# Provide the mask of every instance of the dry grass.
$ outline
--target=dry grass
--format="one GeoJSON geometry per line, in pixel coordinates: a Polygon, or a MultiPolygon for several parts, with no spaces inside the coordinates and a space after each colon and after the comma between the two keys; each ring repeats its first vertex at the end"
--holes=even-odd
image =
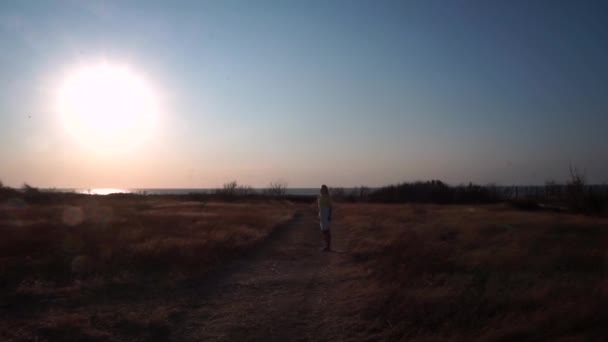
{"type": "Polygon", "coordinates": [[[355,204],[339,206],[336,221],[348,231],[348,244],[355,260],[368,269],[374,284],[352,295],[361,297],[361,311],[368,322],[369,333],[384,339],[431,340],[556,340],[564,339],[603,340],[608,336],[606,308],[608,304],[607,255],[608,219],[562,214],[536,213],[516,211],[501,205],[484,206],[384,205],[355,204]]]}
{"type": "MultiPolygon", "coordinates": [[[[606,307],[608,303],[607,257],[608,219],[578,215],[517,211],[505,205],[474,206],[342,204],[336,208],[337,239],[346,239],[347,250],[354,260],[347,259],[349,267],[368,269],[356,282],[344,282],[344,301],[335,305],[345,314],[337,318],[357,321],[352,333],[374,340],[452,341],[457,340],[605,340],[608,335],[606,307]]],[[[183,290],[183,281],[202,278],[211,269],[244,252],[266,237],[272,229],[293,216],[294,207],[283,202],[225,203],[181,202],[157,199],[99,198],[92,197],[56,205],[30,205],[17,201],[0,205],[0,340],[167,340],[183,313],[191,309],[186,296],[175,298],[168,294],[183,290]],[[154,294],[140,300],[136,297],[149,292],[154,294]]]]}
{"type": "Polygon", "coordinates": [[[144,336],[151,331],[155,331],[154,336],[163,336],[164,317],[169,314],[158,311],[134,313],[125,308],[110,307],[104,314],[110,321],[98,320],[100,313],[83,308],[96,304],[102,297],[105,301],[114,296],[124,296],[118,303],[140,293],[172,288],[185,281],[204,277],[207,272],[243,253],[265,238],[275,227],[290,220],[295,212],[294,206],[283,202],[259,201],[255,203],[209,203],[138,199],[91,197],[55,205],[28,205],[18,200],[0,203],[0,323],[0,340],[34,338],[72,340],[106,340],[117,330],[121,336],[144,336]],[[95,319],[108,325],[101,328],[95,319]]]}

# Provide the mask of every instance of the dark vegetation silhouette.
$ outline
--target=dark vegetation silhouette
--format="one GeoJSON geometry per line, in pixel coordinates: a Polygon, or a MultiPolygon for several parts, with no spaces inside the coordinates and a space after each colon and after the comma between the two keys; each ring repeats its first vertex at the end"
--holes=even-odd
{"type": "Polygon", "coordinates": [[[371,191],[359,190],[355,189],[349,196],[341,189],[337,189],[335,193],[336,199],[351,202],[389,203],[389,204],[408,203],[459,204],[492,204],[502,202],[506,202],[519,209],[526,210],[549,210],[559,212],[570,211],[591,214],[604,214],[608,208],[608,185],[591,185],[587,184],[585,175],[575,167],[570,166],[569,178],[564,185],[552,180],[546,182],[545,186],[527,187],[501,187],[494,185],[481,186],[470,183],[468,185],[450,186],[439,180],[423,181],[386,186],[371,191]]]}
{"type": "Polygon", "coordinates": [[[501,198],[495,190],[491,187],[484,187],[477,185],[471,184],[464,186],[451,187],[439,180],[433,180],[425,182],[403,183],[380,188],[370,193],[367,198],[370,202],[379,203],[403,203],[407,202],[422,203],[451,204],[492,203],[500,202],[501,198]]]}
{"type": "Polygon", "coordinates": [[[229,201],[234,200],[245,197],[250,197],[255,194],[254,189],[250,186],[245,185],[241,185],[235,180],[223,184],[223,187],[215,191],[215,195],[220,199],[229,201]]]}
{"type": "Polygon", "coordinates": [[[265,189],[263,189],[262,193],[266,195],[271,197],[278,198],[284,197],[287,193],[287,183],[283,181],[272,181],[274,182],[270,182],[269,186],[265,189]]]}
{"type": "Polygon", "coordinates": [[[18,197],[21,195],[18,190],[9,187],[5,187],[1,181],[0,182],[0,200],[18,197]]]}
{"type": "MultiPolygon", "coordinates": [[[[338,186],[331,189],[332,198],[339,202],[362,202],[391,204],[408,203],[451,204],[492,204],[502,202],[510,203],[515,208],[525,210],[548,210],[558,212],[570,211],[591,214],[604,214],[608,209],[608,185],[587,185],[586,176],[575,167],[570,166],[568,179],[564,184],[550,179],[544,186],[523,187],[513,186],[497,186],[492,184],[483,186],[471,183],[467,185],[451,186],[439,180],[406,182],[373,189],[363,186],[347,189],[338,186]]],[[[119,193],[104,195],[113,198],[170,198],[175,200],[198,201],[202,202],[217,201],[285,200],[295,203],[307,203],[315,200],[317,195],[293,195],[287,193],[287,183],[282,181],[270,182],[268,187],[260,190],[234,181],[224,183],[220,189],[206,193],[191,193],[184,195],[160,195],[141,193],[119,193]]],[[[83,197],[90,195],[50,190],[41,190],[26,183],[18,190],[3,186],[0,182],[0,199],[20,199],[32,204],[50,204],[54,202],[83,197]]]]}

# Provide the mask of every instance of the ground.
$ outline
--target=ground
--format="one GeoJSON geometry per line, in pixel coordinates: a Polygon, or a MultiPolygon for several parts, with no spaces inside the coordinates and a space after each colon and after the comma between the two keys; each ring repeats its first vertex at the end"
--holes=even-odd
{"type": "MultiPolygon", "coordinates": [[[[333,252],[323,252],[315,205],[286,203],[143,203],[109,202],[105,205],[115,208],[113,222],[121,227],[102,230],[95,220],[67,228],[50,207],[37,207],[29,214],[6,216],[6,222],[20,222],[21,226],[4,230],[0,279],[5,289],[0,304],[0,340],[12,341],[47,340],[130,341],[274,341],[297,340],[331,341],[392,340],[424,341],[607,340],[608,279],[608,217],[516,210],[507,204],[471,206],[450,206],[414,204],[386,205],[364,203],[336,205],[333,226],[333,252]],[[91,259],[104,262],[87,275],[69,275],[71,256],[84,253],[74,248],[90,244],[113,248],[109,257],[106,248],[92,248],[91,259]]],[[[99,207],[84,207],[84,213],[99,213],[99,207]]]]}
{"type": "Polygon", "coordinates": [[[342,290],[363,275],[363,271],[352,264],[344,252],[343,232],[338,226],[334,231],[334,252],[320,252],[321,236],[314,210],[307,208],[299,210],[294,221],[279,232],[249,258],[235,263],[220,277],[215,279],[213,289],[192,298],[191,309],[182,319],[182,323],[175,333],[177,340],[253,340],[266,341],[305,340],[344,340],[354,335],[350,327],[353,317],[347,317],[349,311],[341,311],[349,300],[342,290]]]}
{"type": "MultiPolygon", "coordinates": [[[[361,279],[365,272],[363,268],[356,266],[345,252],[344,229],[336,224],[334,231],[334,246],[332,252],[321,252],[322,238],[314,205],[297,205],[286,209],[293,216],[286,222],[280,224],[260,241],[235,255],[227,252],[225,262],[221,261],[211,270],[171,284],[141,284],[146,276],[138,275],[133,282],[122,285],[105,283],[96,288],[95,279],[75,277],[67,285],[61,286],[55,283],[35,282],[27,295],[8,296],[9,300],[6,305],[0,305],[0,336],[3,340],[22,341],[35,339],[44,340],[186,341],[215,340],[348,340],[358,333],[350,327],[359,325],[357,315],[352,313],[352,300],[345,289],[361,279]]],[[[183,216],[200,218],[213,213],[208,204],[202,213],[195,212],[198,207],[187,203],[183,205],[154,205],[152,209],[144,208],[146,217],[161,210],[177,220],[183,216]]],[[[208,237],[231,244],[234,239],[215,233],[208,237]]],[[[152,241],[159,238],[157,226],[147,233],[152,241]]],[[[182,222],[187,232],[190,225],[197,225],[197,220],[188,219],[182,222]]],[[[240,227],[234,231],[237,239],[247,231],[240,227]]],[[[274,220],[283,219],[285,210],[281,209],[274,220]]],[[[146,272],[155,269],[146,263],[146,272]]],[[[226,215],[223,204],[218,211],[226,215]]],[[[260,207],[263,213],[268,213],[267,207],[260,207]]],[[[167,277],[175,276],[173,272],[167,271],[167,277]]]]}

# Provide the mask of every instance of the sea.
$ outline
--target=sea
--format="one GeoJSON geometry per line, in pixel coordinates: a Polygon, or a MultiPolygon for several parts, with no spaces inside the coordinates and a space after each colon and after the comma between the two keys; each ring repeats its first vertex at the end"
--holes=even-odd
{"type": "MultiPolygon", "coordinates": [[[[126,193],[156,195],[175,195],[198,194],[206,194],[215,192],[217,188],[132,188],[128,189],[120,188],[61,188],[59,189],[44,189],[48,191],[67,192],[72,192],[84,194],[99,195],[105,195],[119,193],[126,193]]],[[[319,193],[319,188],[286,188],[286,194],[291,195],[301,195],[306,196],[311,195],[315,195],[319,193]]],[[[262,193],[265,189],[253,189],[254,192],[258,193],[262,193]]],[[[351,190],[348,188],[344,188],[345,191],[351,190]]]]}
{"type": "MultiPolygon", "coordinates": [[[[199,194],[206,194],[215,192],[218,188],[89,188],[54,188],[52,189],[40,189],[44,191],[67,192],[96,195],[105,195],[119,193],[125,193],[157,195],[176,195],[199,194]]],[[[498,194],[502,194],[508,197],[527,196],[538,196],[546,193],[546,186],[491,186],[490,188],[498,194]]],[[[319,192],[319,188],[286,188],[286,194],[304,196],[317,195],[319,192]]],[[[584,191],[591,191],[604,194],[608,194],[608,185],[603,184],[601,185],[587,185],[584,191]]],[[[348,187],[340,188],[347,194],[358,188],[348,187]]],[[[254,193],[261,193],[266,189],[258,188],[252,189],[254,193]]],[[[566,191],[565,185],[558,186],[562,192],[566,191]]],[[[372,191],[379,188],[367,187],[372,191]]]]}

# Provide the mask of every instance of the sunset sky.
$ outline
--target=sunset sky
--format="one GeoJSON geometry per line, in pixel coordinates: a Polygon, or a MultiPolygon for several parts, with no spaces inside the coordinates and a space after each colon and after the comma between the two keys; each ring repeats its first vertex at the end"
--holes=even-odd
{"type": "Polygon", "coordinates": [[[565,181],[570,163],[585,171],[590,183],[608,183],[608,1],[186,1],[2,1],[0,8],[0,182],[17,187],[25,182],[39,187],[130,188],[215,187],[233,179],[259,188],[279,179],[294,187],[381,185],[404,181],[439,179],[451,183],[543,184],[547,180],[565,181]],[[124,106],[106,102],[126,94],[124,106]],[[75,114],[66,116],[64,101],[71,102],[75,114]],[[129,75],[106,80],[108,74],[129,75]],[[62,99],[70,83],[72,92],[62,99]],[[104,78],[104,88],[94,84],[104,78]],[[106,90],[119,95],[103,95],[106,90]]]}

